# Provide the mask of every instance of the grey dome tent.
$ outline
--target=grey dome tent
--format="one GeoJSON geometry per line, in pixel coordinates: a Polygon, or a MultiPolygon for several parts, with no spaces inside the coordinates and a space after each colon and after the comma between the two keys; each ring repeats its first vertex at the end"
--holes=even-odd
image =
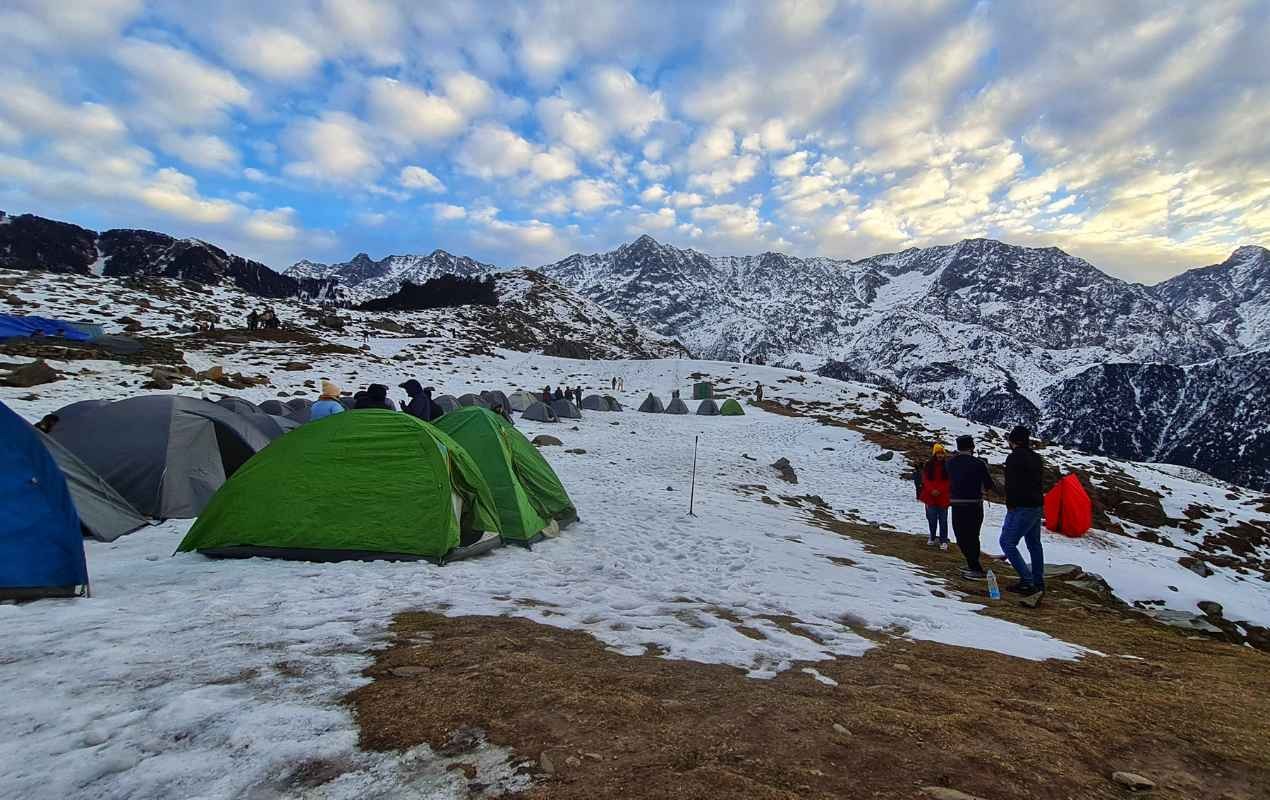
{"type": "Polygon", "coordinates": [[[557,422],[559,421],[551,407],[539,401],[531,405],[524,411],[522,416],[525,419],[543,422],[557,422]]]}
{"type": "Polygon", "coordinates": [[[72,403],[57,410],[53,414],[59,418],[59,421],[68,419],[73,416],[94,410],[103,406],[107,405],[112,401],[101,399],[95,399],[91,400],[83,400],[72,403]]]}
{"type": "Polygon", "coordinates": [[[41,433],[40,438],[65,477],[68,489],[85,533],[100,541],[109,542],[148,525],[148,520],[143,516],[103,479],[80,459],[50,436],[41,433]]]}
{"type": "Polygon", "coordinates": [[[650,392],[637,411],[647,413],[665,413],[665,408],[661,400],[650,392]]]}
{"type": "Polygon", "coordinates": [[[481,397],[471,393],[465,393],[457,398],[457,401],[460,406],[467,407],[475,406],[488,408],[489,404],[481,397]]]}
{"type": "Polygon", "coordinates": [[[617,399],[610,395],[604,395],[604,400],[608,406],[608,411],[615,412],[621,412],[625,409],[617,399]]]}
{"type": "Polygon", "coordinates": [[[593,395],[584,396],[582,407],[585,410],[608,412],[622,411],[623,409],[620,403],[613,397],[606,395],[593,395]]]}
{"type": "Polygon", "coordinates": [[[294,398],[284,403],[288,410],[286,416],[294,420],[299,423],[304,423],[309,421],[309,414],[313,401],[305,398],[294,398]]]}
{"type": "Polygon", "coordinates": [[[712,399],[705,399],[701,401],[696,412],[697,415],[702,415],[715,416],[720,414],[720,410],[716,402],[712,399]]]}
{"type": "Polygon", "coordinates": [[[551,405],[552,410],[558,419],[581,419],[582,415],[579,409],[570,401],[566,399],[554,400],[551,405]]]}
{"type": "Polygon", "coordinates": [[[300,426],[302,422],[293,418],[256,412],[257,413],[240,415],[246,419],[259,431],[271,441],[300,426]]]}
{"type": "Polygon", "coordinates": [[[686,415],[690,413],[689,409],[684,401],[678,397],[673,397],[670,403],[666,406],[665,413],[670,414],[686,415]]]}
{"type": "Polygon", "coordinates": [[[510,410],[517,412],[524,412],[529,406],[538,401],[538,398],[531,394],[523,391],[518,391],[513,393],[509,396],[510,410]]]}
{"type": "Polygon", "coordinates": [[[216,404],[236,413],[247,415],[258,413],[262,413],[257,405],[243,398],[227,395],[217,399],[216,404]]]}
{"type": "Polygon", "coordinates": [[[450,413],[457,410],[462,407],[456,398],[450,395],[441,395],[441,396],[433,398],[433,402],[440,408],[443,413],[450,413]]]}
{"type": "Polygon", "coordinates": [[[260,412],[277,416],[287,416],[290,410],[285,404],[277,400],[272,399],[261,402],[256,408],[260,412]]]}
{"type": "Polygon", "coordinates": [[[267,446],[270,440],[251,421],[208,401],[173,395],[148,395],[119,401],[59,423],[51,436],[91,468],[141,513],[158,518],[189,518],[197,516],[226,478],[258,451],[267,446]]]}
{"type": "Polygon", "coordinates": [[[510,401],[508,397],[504,392],[497,390],[490,390],[486,391],[482,391],[480,396],[491,409],[496,405],[500,405],[504,410],[510,410],[510,401]]]}

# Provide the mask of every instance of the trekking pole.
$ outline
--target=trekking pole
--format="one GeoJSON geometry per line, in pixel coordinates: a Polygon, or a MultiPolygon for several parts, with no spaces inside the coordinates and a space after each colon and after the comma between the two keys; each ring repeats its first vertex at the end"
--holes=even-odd
{"type": "Polygon", "coordinates": [[[697,451],[699,439],[699,435],[694,437],[694,453],[690,491],[690,501],[689,516],[695,516],[693,509],[695,497],[695,474],[697,462],[697,451]]]}

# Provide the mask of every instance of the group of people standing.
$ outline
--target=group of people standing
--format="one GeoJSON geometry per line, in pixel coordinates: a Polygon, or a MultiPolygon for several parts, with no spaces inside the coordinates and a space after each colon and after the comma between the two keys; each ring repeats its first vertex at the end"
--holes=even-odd
{"type": "MultiPolygon", "coordinates": [[[[421,420],[431,422],[441,417],[445,412],[433,399],[434,387],[424,387],[417,379],[410,379],[398,385],[406,392],[408,400],[400,402],[400,409],[388,396],[389,388],[383,384],[373,383],[353,395],[353,409],[376,409],[399,410],[421,420]]],[[[322,380],[320,397],[310,408],[309,421],[320,419],[347,410],[341,401],[342,389],[329,380],[322,380]]],[[[496,403],[491,410],[510,421],[510,410],[496,403]]]]}
{"type": "Polygon", "coordinates": [[[266,329],[271,330],[280,328],[280,320],[272,306],[266,306],[263,311],[258,311],[254,309],[248,314],[246,319],[248,330],[253,331],[260,329],[266,329]]]}
{"type": "Polygon", "coordinates": [[[541,394],[542,401],[549,404],[558,400],[568,400],[578,406],[581,406],[583,394],[582,387],[567,387],[562,390],[558,385],[553,391],[550,386],[545,386],[541,394]]]}
{"type": "Polygon", "coordinates": [[[989,494],[1003,494],[1007,511],[999,541],[1004,554],[1020,579],[1006,590],[1037,599],[1045,591],[1044,560],[1041,537],[1044,497],[1042,486],[1043,462],[1032,446],[1030,429],[1021,425],[1015,427],[1007,438],[1011,451],[1004,464],[1004,491],[997,485],[985,461],[975,456],[975,443],[972,436],[964,435],[956,438],[956,451],[949,455],[942,444],[933,445],[931,459],[913,474],[917,497],[925,506],[929,532],[928,545],[948,549],[948,531],[950,514],[952,530],[966,563],[962,576],[971,580],[982,580],[987,577],[982,565],[980,539],[984,516],[984,502],[989,494]],[[1022,558],[1019,547],[1022,541],[1029,551],[1030,564],[1022,558]]]}

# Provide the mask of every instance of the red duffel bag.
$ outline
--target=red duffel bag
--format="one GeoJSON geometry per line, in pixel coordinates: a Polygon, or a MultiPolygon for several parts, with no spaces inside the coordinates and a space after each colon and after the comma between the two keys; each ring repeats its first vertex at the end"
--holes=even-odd
{"type": "Polygon", "coordinates": [[[1073,538],[1079,538],[1089,531],[1092,525],[1092,502],[1076,475],[1068,474],[1059,481],[1046,495],[1044,501],[1045,527],[1049,530],[1073,538]]]}

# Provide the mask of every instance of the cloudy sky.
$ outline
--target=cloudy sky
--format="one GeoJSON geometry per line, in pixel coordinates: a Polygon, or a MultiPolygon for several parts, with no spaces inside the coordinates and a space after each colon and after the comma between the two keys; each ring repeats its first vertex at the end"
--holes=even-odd
{"type": "Polygon", "coordinates": [[[976,236],[1062,247],[1124,277],[1153,282],[1185,268],[1220,261],[1239,243],[1270,244],[1270,7],[1265,1],[803,0],[556,2],[333,0],[174,0],[6,0],[0,4],[0,208],[67,219],[91,227],[148,227],[207,239],[280,268],[301,257],[323,260],[443,248],[500,264],[541,264],[572,252],[604,250],[640,234],[713,253],[782,252],[850,258],[976,236]]]}

